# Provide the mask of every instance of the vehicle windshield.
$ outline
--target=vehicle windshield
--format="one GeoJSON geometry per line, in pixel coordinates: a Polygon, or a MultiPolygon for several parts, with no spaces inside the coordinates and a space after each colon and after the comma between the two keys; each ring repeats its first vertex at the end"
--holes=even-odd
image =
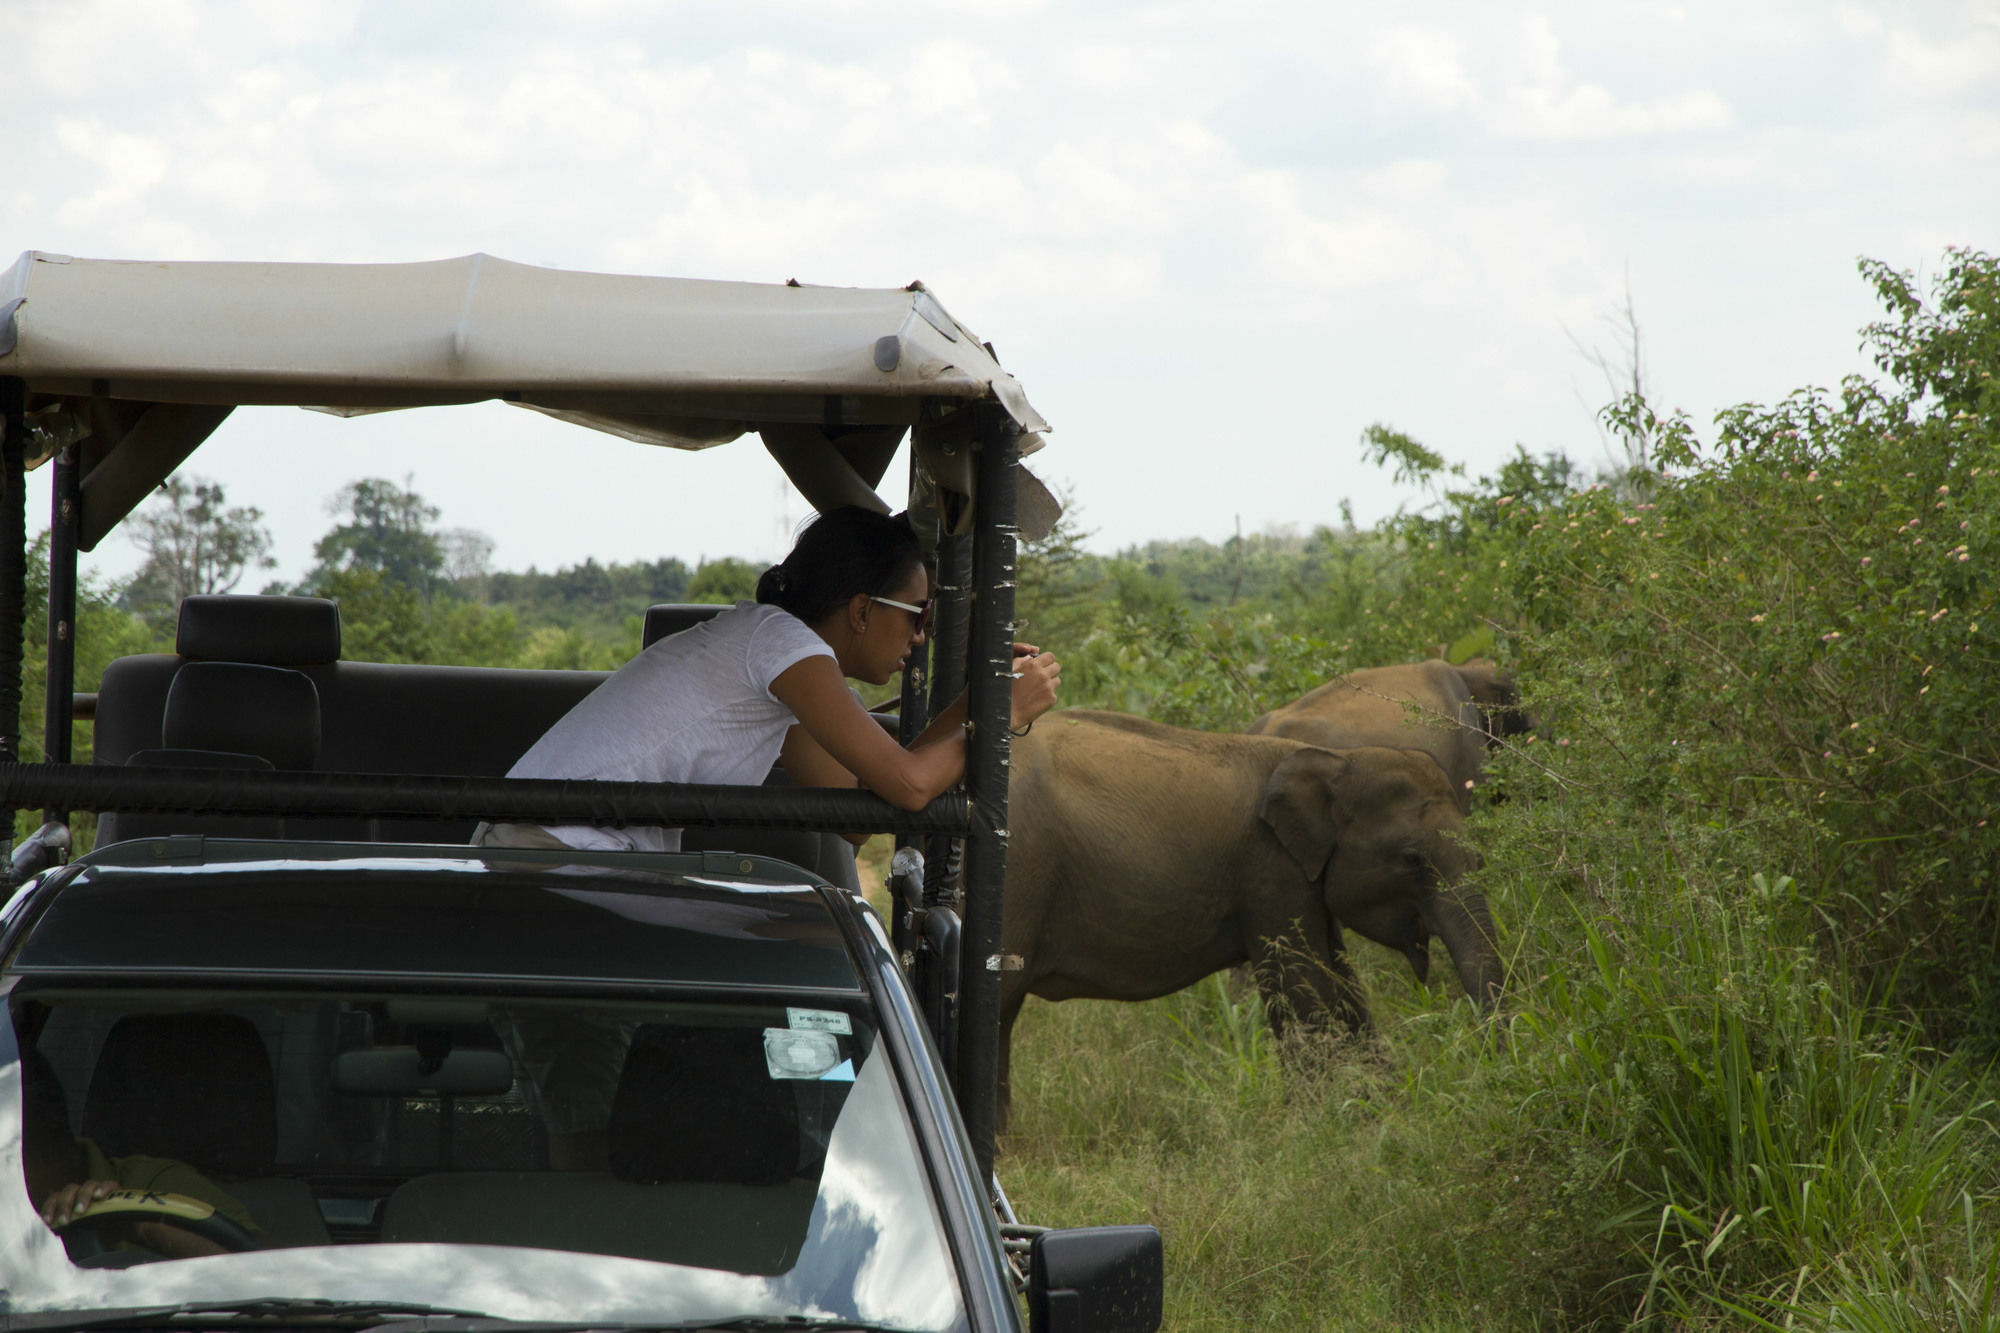
{"type": "Polygon", "coordinates": [[[286,1298],[422,1303],[513,1319],[666,1322],[759,1315],[843,1318],[906,1329],[963,1329],[963,1303],[906,1109],[863,998],[579,999],[516,994],[503,987],[227,988],[24,976],[11,995],[12,1030],[0,1039],[0,1217],[0,1294],[14,1313],[286,1298]],[[122,1189],[56,1233],[40,1214],[101,1180],[122,1189]]]}

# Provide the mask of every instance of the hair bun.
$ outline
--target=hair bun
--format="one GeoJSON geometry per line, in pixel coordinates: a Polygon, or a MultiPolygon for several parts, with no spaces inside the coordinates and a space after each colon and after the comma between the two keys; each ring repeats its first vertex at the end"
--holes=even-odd
{"type": "Polygon", "coordinates": [[[788,589],[788,579],[782,565],[778,565],[771,568],[767,575],[773,592],[782,593],[788,589]]]}

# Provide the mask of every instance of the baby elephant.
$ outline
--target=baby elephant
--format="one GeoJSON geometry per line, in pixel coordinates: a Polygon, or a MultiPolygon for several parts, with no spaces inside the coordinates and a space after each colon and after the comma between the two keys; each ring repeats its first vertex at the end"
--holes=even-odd
{"type": "Polygon", "coordinates": [[[1003,973],[1000,1090],[1005,1106],[1012,1026],[1026,997],[1143,1000],[1165,995],[1236,963],[1255,963],[1272,1024],[1365,1026],[1367,1009],[1343,947],[1345,929],[1406,954],[1420,980],[1427,977],[1429,937],[1442,938],[1468,993],[1487,1008],[1495,1002],[1503,979],[1489,913],[1478,894],[1454,886],[1473,858],[1452,836],[1462,827],[1458,806],[1437,762],[1420,750],[1371,748],[1334,752],[1280,738],[1187,731],[1116,713],[1064,709],[1050,714],[1013,747],[1004,946],[1023,966],[1003,973]]]}

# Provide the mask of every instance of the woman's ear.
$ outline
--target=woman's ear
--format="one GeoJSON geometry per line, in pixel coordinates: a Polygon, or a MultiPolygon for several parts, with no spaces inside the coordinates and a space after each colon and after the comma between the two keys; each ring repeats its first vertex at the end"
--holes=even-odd
{"type": "Polygon", "coordinates": [[[857,593],[851,597],[848,606],[848,622],[850,630],[857,635],[865,633],[873,598],[864,593],[857,593]]]}

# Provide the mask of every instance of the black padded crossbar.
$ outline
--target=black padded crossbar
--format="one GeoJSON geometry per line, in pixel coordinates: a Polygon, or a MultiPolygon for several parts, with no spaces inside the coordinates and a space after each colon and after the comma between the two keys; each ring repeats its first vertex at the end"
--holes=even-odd
{"type": "Polygon", "coordinates": [[[842,789],[312,772],[266,772],[44,764],[0,764],[0,807],[349,816],[467,819],[551,825],[760,827],[854,832],[965,833],[969,828],[969,805],[961,792],[947,793],[917,813],[900,810],[870,792],[842,789]]]}
{"type": "Polygon", "coordinates": [[[179,610],[175,651],[183,658],[243,662],[286,667],[331,663],[341,656],[341,630],[338,604],[330,599],[288,596],[198,595],[183,598],[179,610]]]}

